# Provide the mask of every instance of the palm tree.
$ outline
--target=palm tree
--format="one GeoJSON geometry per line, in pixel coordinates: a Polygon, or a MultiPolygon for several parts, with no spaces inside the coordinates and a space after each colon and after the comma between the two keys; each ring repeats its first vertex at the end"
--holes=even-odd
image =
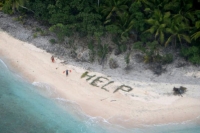
{"type": "Polygon", "coordinates": [[[112,21],[113,18],[115,21],[116,16],[119,16],[128,9],[128,6],[125,4],[129,1],[127,0],[106,0],[104,5],[102,7],[102,12],[105,16],[105,20],[104,24],[106,24],[112,21]]]}
{"type": "Polygon", "coordinates": [[[154,10],[154,12],[152,18],[146,20],[146,23],[150,25],[151,27],[147,30],[144,32],[150,32],[151,34],[155,34],[155,40],[157,40],[162,44],[164,43],[165,37],[166,29],[170,23],[170,14],[171,16],[170,12],[165,12],[163,15],[160,10],[154,10]]]}
{"type": "Polygon", "coordinates": [[[194,22],[195,18],[195,16],[194,18],[195,12],[192,11],[192,5],[193,7],[192,1],[189,1],[181,0],[178,7],[177,8],[177,14],[176,12],[173,16],[173,19],[177,19],[180,23],[181,21],[187,24],[191,23],[189,22],[192,21],[194,22]]]}
{"type": "Polygon", "coordinates": [[[175,44],[176,45],[177,38],[181,45],[182,44],[182,40],[184,40],[189,43],[191,43],[191,38],[186,34],[186,30],[187,31],[191,29],[189,26],[193,21],[194,23],[195,17],[195,12],[192,11],[192,1],[182,0],[178,0],[179,4],[179,5],[174,13],[174,15],[172,17],[172,22],[170,28],[168,28],[166,29],[169,34],[170,32],[170,35],[166,42],[165,41],[165,46],[169,44],[169,42],[172,42],[172,40],[175,44]]]}
{"type": "Polygon", "coordinates": [[[116,24],[121,31],[122,31],[121,36],[122,39],[127,39],[128,37],[129,31],[131,31],[133,27],[135,22],[134,21],[132,18],[134,17],[130,15],[126,12],[125,12],[118,17],[119,19],[115,22],[115,26],[116,24]]]}
{"type": "Polygon", "coordinates": [[[191,35],[191,39],[194,40],[198,40],[196,39],[200,38],[200,20],[198,21],[196,21],[195,26],[198,31],[191,35]]]}
{"type": "Polygon", "coordinates": [[[153,13],[154,10],[160,10],[162,12],[170,11],[174,9],[176,9],[176,8],[179,4],[180,3],[176,0],[137,0],[134,2],[141,2],[144,6],[144,11],[148,12],[149,13],[153,13]]]}
{"type": "Polygon", "coordinates": [[[172,20],[171,26],[170,28],[166,28],[166,32],[169,33],[170,33],[170,35],[166,42],[165,41],[165,46],[167,46],[170,42],[174,42],[175,46],[176,44],[176,43],[177,38],[180,43],[181,44],[182,44],[182,40],[184,40],[189,43],[191,43],[191,41],[190,37],[186,34],[185,35],[186,31],[190,30],[189,29],[189,26],[187,25],[183,22],[177,22],[174,20],[173,22],[172,20]]]}

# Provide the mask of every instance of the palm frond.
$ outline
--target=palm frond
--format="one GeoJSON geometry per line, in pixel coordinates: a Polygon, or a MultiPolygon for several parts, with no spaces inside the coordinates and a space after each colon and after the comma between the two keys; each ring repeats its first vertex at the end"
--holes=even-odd
{"type": "Polygon", "coordinates": [[[147,30],[142,33],[148,33],[149,32],[153,34],[155,30],[154,28],[151,28],[147,30]]]}
{"type": "Polygon", "coordinates": [[[169,18],[171,14],[170,12],[166,12],[164,15],[164,19],[169,19],[169,18]]]}
{"type": "Polygon", "coordinates": [[[145,8],[144,11],[147,12],[151,12],[151,9],[149,8],[145,8]]]}
{"type": "Polygon", "coordinates": [[[173,31],[171,28],[166,28],[166,31],[167,33],[171,33],[172,35],[173,31]]]}
{"type": "Polygon", "coordinates": [[[156,39],[159,34],[159,30],[157,30],[155,34],[155,37],[156,39]]]}
{"type": "Polygon", "coordinates": [[[189,43],[191,43],[191,40],[189,36],[182,34],[181,35],[182,40],[183,39],[189,43]]]}
{"type": "Polygon", "coordinates": [[[171,35],[167,40],[165,43],[165,47],[172,41],[173,35],[171,35]]]}
{"type": "Polygon", "coordinates": [[[162,29],[166,27],[166,24],[162,24],[158,27],[161,28],[162,28],[162,29]]]}
{"type": "Polygon", "coordinates": [[[191,36],[191,40],[198,40],[196,39],[200,38],[200,31],[197,32],[192,35],[191,36]]]}
{"type": "Polygon", "coordinates": [[[164,33],[162,32],[160,32],[160,41],[162,45],[164,42],[164,33]]]}
{"type": "Polygon", "coordinates": [[[177,37],[180,43],[181,45],[182,43],[181,35],[179,34],[177,34],[177,37]]]}
{"type": "Polygon", "coordinates": [[[152,25],[155,24],[155,20],[151,18],[145,21],[147,22],[147,23],[152,25]]]}
{"type": "Polygon", "coordinates": [[[195,22],[195,26],[196,28],[200,28],[200,20],[195,22]]]}
{"type": "Polygon", "coordinates": [[[179,8],[180,3],[176,1],[172,0],[174,1],[170,0],[172,1],[165,2],[164,6],[164,10],[173,10],[177,9],[178,6],[179,8]]]}

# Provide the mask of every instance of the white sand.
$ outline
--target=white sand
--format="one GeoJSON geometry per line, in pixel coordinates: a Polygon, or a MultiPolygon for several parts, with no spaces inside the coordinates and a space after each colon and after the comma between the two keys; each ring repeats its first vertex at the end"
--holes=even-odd
{"type": "MultiPolygon", "coordinates": [[[[109,81],[104,80],[104,82],[97,84],[101,87],[95,87],[90,84],[93,80],[86,81],[86,78],[80,78],[81,76],[86,70],[70,65],[63,65],[61,60],[54,58],[57,60],[53,64],[50,59],[52,55],[42,50],[37,48],[31,44],[17,40],[6,33],[0,30],[0,56],[5,58],[11,65],[13,70],[16,70],[22,74],[24,78],[28,79],[30,83],[37,82],[48,84],[56,89],[60,96],[61,97],[76,102],[87,115],[98,117],[102,117],[112,123],[119,124],[129,127],[134,127],[147,124],[159,124],[175,122],[181,122],[194,119],[200,116],[200,84],[188,84],[187,82],[184,84],[176,83],[178,84],[167,83],[167,78],[165,83],[160,83],[145,81],[124,80],[122,77],[118,77],[118,81],[105,87],[110,91],[108,92],[100,88],[109,81]],[[172,87],[184,86],[190,89],[182,97],[172,95],[172,87]],[[134,89],[130,92],[124,92],[120,90],[113,94],[113,91],[122,84],[130,86],[134,89]],[[72,71],[67,78],[62,72],[67,69],[72,70],[72,71]]],[[[200,78],[200,72],[189,72],[184,75],[188,77],[196,75],[196,78],[200,78]]],[[[107,77],[111,82],[112,77],[95,72],[89,72],[89,75],[93,75],[107,77]]]]}

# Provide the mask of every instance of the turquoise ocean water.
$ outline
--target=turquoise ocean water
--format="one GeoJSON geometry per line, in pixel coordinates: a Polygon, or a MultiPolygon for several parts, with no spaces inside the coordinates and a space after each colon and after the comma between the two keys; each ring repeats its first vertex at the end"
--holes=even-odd
{"type": "Polygon", "coordinates": [[[2,57],[0,60],[0,133],[200,133],[200,118],[191,121],[180,123],[179,124],[175,123],[164,125],[159,125],[145,126],[141,128],[126,129],[118,125],[114,125],[110,124],[102,118],[97,118],[91,117],[81,112],[79,106],[71,101],[68,101],[59,97],[54,89],[49,87],[47,84],[35,82],[31,84],[29,83],[15,72],[9,69],[9,64],[5,64],[2,57]]]}

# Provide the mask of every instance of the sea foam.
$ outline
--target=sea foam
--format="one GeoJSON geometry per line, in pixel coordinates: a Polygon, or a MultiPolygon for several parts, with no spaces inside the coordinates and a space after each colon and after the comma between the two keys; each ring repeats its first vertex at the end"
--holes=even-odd
{"type": "Polygon", "coordinates": [[[4,61],[0,59],[0,61],[7,70],[8,68],[8,66],[3,62],[4,61]]]}

